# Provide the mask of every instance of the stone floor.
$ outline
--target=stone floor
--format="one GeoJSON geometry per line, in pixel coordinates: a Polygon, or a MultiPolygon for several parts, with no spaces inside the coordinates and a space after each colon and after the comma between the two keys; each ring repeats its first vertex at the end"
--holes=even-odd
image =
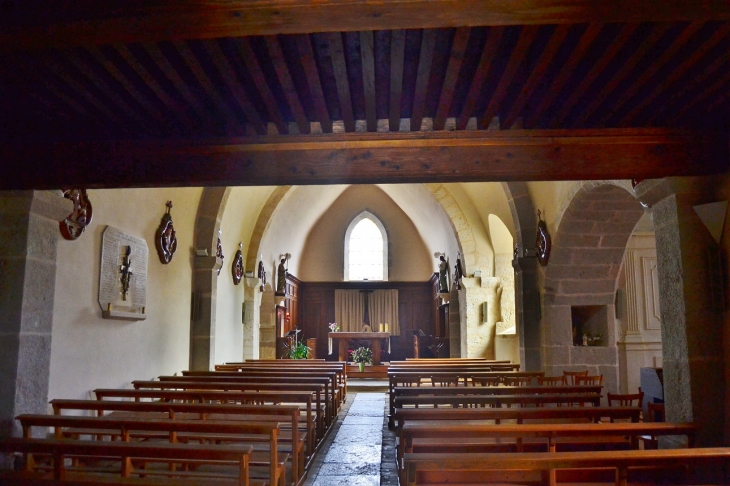
{"type": "Polygon", "coordinates": [[[387,427],[386,413],[387,407],[387,394],[382,392],[351,392],[348,386],[348,397],[336,423],[322,447],[303,486],[397,486],[397,477],[392,459],[394,452],[394,435],[387,427]]]}

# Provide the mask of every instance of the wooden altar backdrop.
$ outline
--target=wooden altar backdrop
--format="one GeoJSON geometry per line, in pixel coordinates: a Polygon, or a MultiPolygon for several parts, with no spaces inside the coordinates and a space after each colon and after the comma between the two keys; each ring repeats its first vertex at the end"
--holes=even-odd
{"type": "Polygon", "coordinates": [[[369,340],[371,343],[371,347],[373,354],[373,365],[381,365],[381,341],[385,339],[390,339],[390,333],[384,332],[330,332],[327,337],[338,343],[338,361],[348,361],[348,346],[349,340],[369,340]]]}

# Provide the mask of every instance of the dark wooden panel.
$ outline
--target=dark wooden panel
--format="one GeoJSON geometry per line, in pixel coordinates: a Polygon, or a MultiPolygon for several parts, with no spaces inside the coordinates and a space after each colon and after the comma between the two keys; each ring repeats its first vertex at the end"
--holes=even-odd
{"type": "Polygon", "coordinates": [[[210,0],[191,2],[86,2],[71,12],[51,8],[23,10],[22,6],[17,7],[17,16],[11,15],[0,26],[0,52],[45,48],[51,46],[96,45],[116,43],[142,42],[318,32],[470,26],[607,22],[676,21],[713,19],[730,20],[730,7],[725,0],[694,2],[675,0],[658,3],[654,0],[552,0],[537,2],[533,0],[459,0],[372,0],[366,1],[272,0],[266,1],[234,0],[223,2],[210,0]],[[16,22],[24,14],[30,21],[16,22]]]}
{"type": "Polygon", "coordinates": [[[366,183],[401,183],[479,181],[624,179],[713,174],[726,170],[726,139],[696,132],[659,129],[612,129],[608,130],[517,130],[505,132],[405,132],[382,134],[327,134],[313,138],[305,136],[234,138],[195,141],[82,143],[78,144],[0,144],[0,189],[52,189],[69,186],[100,187],[136,187],[366,183]]]}

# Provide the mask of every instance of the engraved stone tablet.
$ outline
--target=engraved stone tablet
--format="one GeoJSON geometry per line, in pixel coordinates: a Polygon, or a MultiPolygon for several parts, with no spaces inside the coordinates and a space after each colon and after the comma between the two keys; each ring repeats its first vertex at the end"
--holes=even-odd
{"type": "Polygon", "coordinates": [[[148,256],[148,249],[146,240],[129,235],[114,227],[108,226],[103,233],[99,288],[99,304],[103,312],[103,318],[131,320],[141,320],[146,319],[145,311],[146,303],[146,280],[148,256]]]}

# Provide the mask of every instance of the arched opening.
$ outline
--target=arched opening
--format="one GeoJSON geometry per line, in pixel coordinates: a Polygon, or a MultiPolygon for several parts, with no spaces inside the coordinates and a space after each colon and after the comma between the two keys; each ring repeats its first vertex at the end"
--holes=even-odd
{"type": "Polygon", "coordinates": [[[387,234],[381,221],[369,211],[364,211],[353,219],[346,231],[344,245],[344,281],[362,281],[367,280],[388,281],[388,243],[387,234]]]}

